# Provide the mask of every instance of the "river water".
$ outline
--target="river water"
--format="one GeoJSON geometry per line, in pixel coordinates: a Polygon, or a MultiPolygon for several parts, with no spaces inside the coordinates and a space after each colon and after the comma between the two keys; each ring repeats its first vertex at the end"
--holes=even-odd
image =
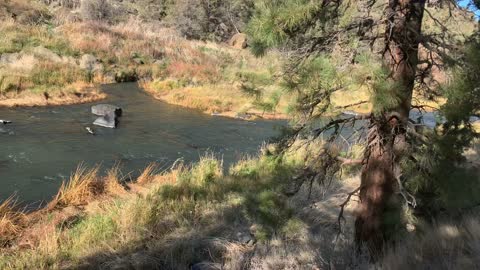
{"type": "Polygon", "coordinates": [[[278,126],[286,124],[280,121],[259,121],[251,122],[221,117],[209,116],[196,111],[167,104],[153,99],[138,88],[134,83],[103,86],[108,95],[107,99],[97,103],[43,108],[16,108],[12,109],[0,108],[0,119],[7,119],[13,121],[12,125],[0,126],[0,201],[15,193],[20,199],[20,203],[33,204],[50,200],[57,191],[62,181],[68,178],[70,174],[82,161],[88,168],[100,163],[103,168],[109,168],[120,162],[123,175],[135,175],[151,162],[158,162],[160,166],[167,167],[181,157],[187,163],[197,161],[199,157],[210,151],[222,158],[226,166],[248,154],[255,154],[262,143],[269,138],[279,134],[278,126]],[[89,111],[92,105],[102,103],[113,104],[122,107],[124,112],[117,130],[95,127],[91,124],[97,118],[89,111]],[[88,126],[93,128],[96,134],[92,136],[84,129],[88,126]]]}

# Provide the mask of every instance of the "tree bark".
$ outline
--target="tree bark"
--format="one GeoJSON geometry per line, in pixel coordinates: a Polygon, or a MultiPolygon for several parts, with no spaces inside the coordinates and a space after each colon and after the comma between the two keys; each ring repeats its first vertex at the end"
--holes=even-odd
{"type": "Polygon", "coordinates": [[[387,239],[385,232],[386,228],[385,217],[390,202],[394,200],[393,196],[398,187],[397,180],[399,170],[398,162],[408,145],[406,141],[406,132],[413,91],[418,60],[418,49],[421,32],[421,27],[426,0],[389,0],[385,13],[387,20],[387,24],[385,32],[385,49],[383,55],[383,60],[390,73],[389,79],[396,86],[389,89],[391,96],[398,100],[398,104],[392,108],[386,108],[380,113],[372,117],[368,137],[368,142],[364,158],[364,164],[361,177],[360,204],[355,225],[355,234],[357,243],[367,246],[373,258],[380,254],[387,239]]]}

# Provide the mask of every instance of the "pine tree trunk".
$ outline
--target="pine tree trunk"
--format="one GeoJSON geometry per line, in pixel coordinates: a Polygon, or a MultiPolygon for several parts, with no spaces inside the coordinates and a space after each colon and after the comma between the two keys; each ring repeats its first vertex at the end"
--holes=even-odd
{"type": "Polygon", "coordinates": [[[388,20],[385,35],[385,50],[383,54],[383,61],[390,71],[390,79],[400,86],[392,88],[390,94],[399,101],[397,106],[393,108],[387,108],[380,114],[375,115],[372,119],[368,136],[368,141],[361,178],[360,204],[355,225],[357,243],[366,245],[373,257],[381,253],[386,240],[385,233],[385,215],[390,202],[392,202],[397,186],[398,162],[407,146],[405,133],[410,109],[418,58],[418,48],[420,39],[421,27],[426,0],[389,0],[388,6],[385,11],[388,20]]]}

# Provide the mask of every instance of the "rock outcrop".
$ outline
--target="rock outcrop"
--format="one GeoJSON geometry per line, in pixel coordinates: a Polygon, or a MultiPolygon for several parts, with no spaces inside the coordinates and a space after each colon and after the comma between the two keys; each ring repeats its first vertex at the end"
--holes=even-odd
{"type": "Polygon", "coordinates": [[[247,35],[242,33],[237,33],[231,38],[228,44],[233,47],[239,49],[245,49],[248,45],[247,35]]]}
{"type": "Polygon", "coordinates": [[[103,65],[98,61],[96,57],[90,54],[84,54],[80,59],[79,63],[79,67],[90,72],[99,72],[103,71],[103,65]]]}

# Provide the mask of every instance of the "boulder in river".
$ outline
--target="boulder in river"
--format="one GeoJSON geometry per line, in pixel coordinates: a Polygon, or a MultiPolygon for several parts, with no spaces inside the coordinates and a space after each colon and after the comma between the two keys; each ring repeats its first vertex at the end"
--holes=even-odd
{"type": "Polygon", "coordinates": [[[96,119],[93,124],[95,125],[104,127],[109,128],[116,128],[118,121],[116,116],[114,112],[110,112],[96,119]]]}
{"type": "Polygon", "coordinates": [[[93,114],[100,116],[104,116],[108,114],[114,114],[116,118],[117,117],[121,117],[122,115],[122,110],[120,107],[108,104],[98,104],[100,105],[95,105],[91,107],[91,110],[93,114]]]}

